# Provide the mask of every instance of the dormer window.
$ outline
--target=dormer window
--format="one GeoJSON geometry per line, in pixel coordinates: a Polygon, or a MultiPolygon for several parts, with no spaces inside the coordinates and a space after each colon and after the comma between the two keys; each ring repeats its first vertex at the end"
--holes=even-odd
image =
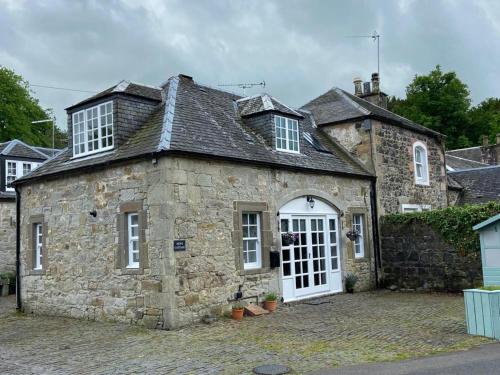
{"type": "Polygon", "coordinates": [[[275,125],[276,143],[276,149],[280,151],[284,151],[298,153],[299,151],[299,137],[298,122],[297,120],[280,116],[274,116],[275,125]]]}
{"type": "Polygon", "coordinates": [[[73,131],[73,156],[82,156],[108,150],[113,148],[113,103],[111,101],[73,113],[72,117],[73,131]]]}
{"type": "Polygon", "coordinates": [[[413,146],[414,162],[414,166],[415,180],[416,184],[423,185],[429,185],[428,159],[426,146],[421,142],[416,142],[413,146]]]}

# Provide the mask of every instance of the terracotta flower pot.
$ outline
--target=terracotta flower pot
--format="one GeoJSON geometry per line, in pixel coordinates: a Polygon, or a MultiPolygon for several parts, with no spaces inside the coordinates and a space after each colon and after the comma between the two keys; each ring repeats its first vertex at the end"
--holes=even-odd
{"type": "Polygon", "coordinates": [[[273,301],[264,301],[264,308],[269,311],[272,312],[274,312],[276,309],[277,305],[277,301],[275,300],[273,301]]]}
{"type": "Polygon", "coordinates": [[[244,313],[244,309],[243,308],[237,309],[233,308],[232,311],[232,319],[237,320],[242,320],[243,318],[244,313]]]}

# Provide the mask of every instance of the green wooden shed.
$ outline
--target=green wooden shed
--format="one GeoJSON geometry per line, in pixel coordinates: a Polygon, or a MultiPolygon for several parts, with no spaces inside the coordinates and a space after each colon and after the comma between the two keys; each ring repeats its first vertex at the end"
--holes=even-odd
{"type": "Polygon", "coordinates": [[[480,236],[481,252],[483,276],[484,286],[499,285],[500,287],[500,213],[474,226],[473,229],[479,231],[480,236]]]}

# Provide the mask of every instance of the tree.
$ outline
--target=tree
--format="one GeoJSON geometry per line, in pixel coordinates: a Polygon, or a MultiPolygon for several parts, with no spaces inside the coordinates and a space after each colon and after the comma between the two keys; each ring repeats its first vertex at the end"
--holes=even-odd
{"type": "MultiPolygon", "coordinates": [[[[18,139],[32,145],[48,147],[52,147],[52,122],[33,124],[31,122],[54,117],[51,110],[45,110],[39,105],[39,101],[31,95],[28,82],[11,70],[5,67],[0,67],[0,143],[14,139],[18,139]]],[[[64,147],[66,144],[66,135],[56,127],[55,132],[56,147],[64,147]]]]}
{"type": "Polygon", "coordinates": [[[487,134],[491,144],[496,143],[496,135],[500,133],[500,98],[489,98],[486,99],[478,105],[472,108],[469,112],[469,119],[471,126],[471,139],[478,144],[482,144],[482,136],[487,134]]]}
{"type": "Polygon", "coordinates": [[[420,76],[416,75],[414,79],[406,88],[406,99],[391,98],[389,102],[389,109],[409,119],[446,135],[446,144],[449,149],[467,147],[477,140],[469,137],[474,133],[470,128],[470,123],[468,113],[471,101],[468,87],[457,76],[455,72],[442,72],[439,65],[427,75],[420,76]]]}

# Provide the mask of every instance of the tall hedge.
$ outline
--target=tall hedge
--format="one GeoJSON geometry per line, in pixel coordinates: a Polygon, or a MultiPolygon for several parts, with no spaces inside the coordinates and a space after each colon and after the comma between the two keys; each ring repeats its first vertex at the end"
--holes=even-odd
{"type": "Polygon", "coordinates": [[[392,214],[388,215],[383,218],[384,222],[391,224],[399,224],[420,223],[428,225],[435,229],[442,237],[446,241],[457,249],[461,254],[466,255],[475,253],[477,254],[480,250],[479,234],[472,229],[473,226],[487,219],[500,213],[500,201],[479,205],[452,206],[447,208],[421,212],[392,214]]]}

